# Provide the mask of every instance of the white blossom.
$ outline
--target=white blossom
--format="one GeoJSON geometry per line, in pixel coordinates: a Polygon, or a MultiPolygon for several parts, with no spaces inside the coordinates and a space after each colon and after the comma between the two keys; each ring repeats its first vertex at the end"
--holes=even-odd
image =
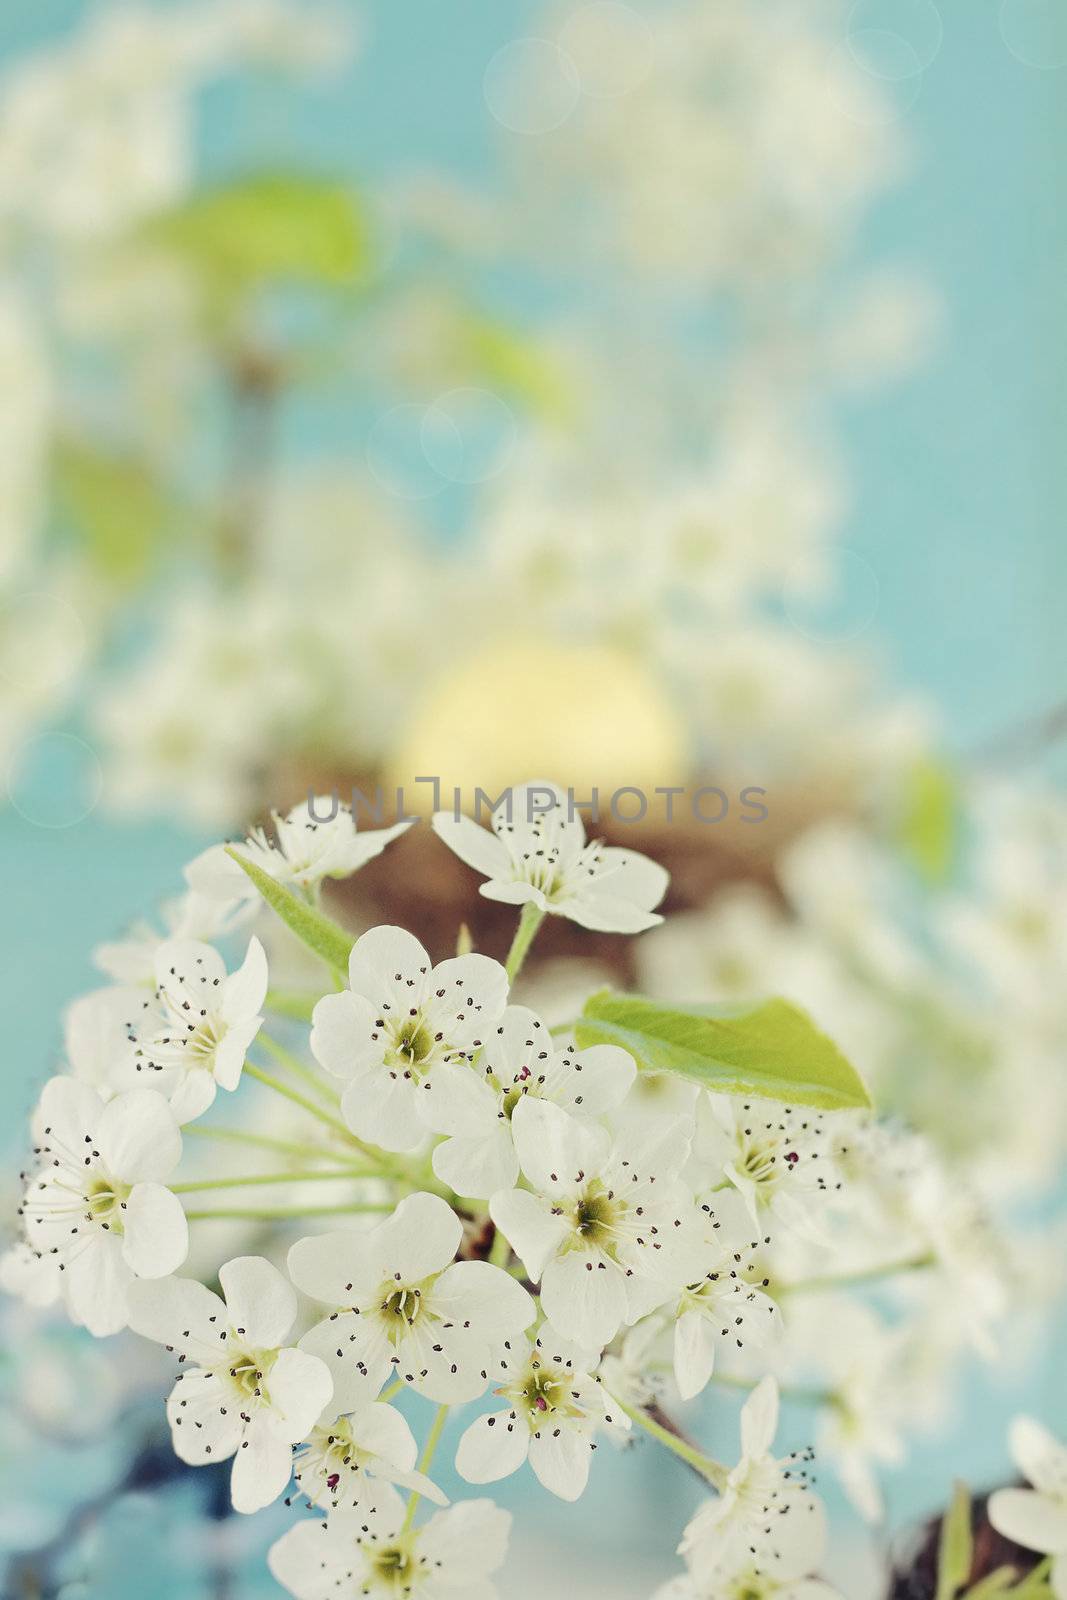
{"type": "MultiPolygon", "coordinates": [[[[320,796],[296,806],[285,815],[272,811],[273,838],[264,827],[257,827],[236,847],[238,852],[281,884],[294,886],[308,894],[325,880],[346,878],[382,853],[387,845],[407,831],[411,824],[410,818],[383,829],[360,830],[351,807],[340,804],[335,797],[320,796]]],[[[258,902],[258,890],[223,845],[210,846],[184,868],[186,880],[192,890],[210,900],[226,903],[247,901],[258,902]]]]}
{"type": "Polygon", "coordinates": [[[542,1306],[557,1332],[585,1347],[601,1349],[625,1323],[631,1323],[668,1297],[684,1271],[677,1258],[677,1236],[692,1209],[692,1196],[677,1177],[689,1152],[690,1131],[685,1121],[649,1121],[643,1128],[629,1127],[615,1141],[603,1127],[581,1122],[550,1102],[526,1098],[517,1106],[511,1123],[522,1172],[530,1188],[497,1191],[489,1204],[494,1223],[507,1237],[533,1280],[540,1282],[542,1306]]]}
{"type": "Polygon", "coordinates": [[[741,1195],[756,1226],[768,1212],[788,1227],[819,1242],[824,1238],[823,1217],[827,1198],[842,1187],[830,1127],[825,1114],[803,1107],[788,1107],[771,1100],[744,1100],[728,1095],[707,1095],[698,1108],[696,1148],[703,1171],[722,1173],[741,1195]]]}
{"type": "Polygon", "coordinates": [[[1042,1425],[1029,1417],[1019,1416],[1012,1423],[1010,1438],[1012,1457],[1031,1487],[998,1489],[989,1499],[989,1519],[998,1532],[1025,1548],[1053,1556],[1050,1581],[1057,1600],[1067,1598],[1067,1448],[1042,1425]]]}
{"type": "Polygon", "coordinates": [[[714,1370],[716,1350],[720,1344],[739,1349],[751,1342],[757,1348],[779,1330],[776,1304],[764,1290],[767,1280],[757,1276],[753,1254],[769,1241],[751,1237],[755,1230],[742,1198],[734,1191],[712,1194],[697,1214],[686,1236],[687,1282],[669,1308],[674,1319],[673,1360],[675,1378],[682,1400],[691,1399],[705,1388],[714,1370]]]}
{"type": "Polygon", "coordinates": [[[199,1116],[211,1106],[219,1086],[231,1092],[238,1087],[247,1051],[263,1022],[261,1011],[269,984],[266,958],[259,939],[251,938],[241,968],[228,976],[222,958],[212,945],[186,940],[171,940],[160,946],[156,958],[156,989],[131,1024],[135,1071],[158,1075],[159,1090],[167,1094],[175,1114],[183,1124],[199,1116]]]}
{"type": "Polygon", "coordinates": [[[291,1529],[271,1547],[268,1560],[273,1577],[297,1600],[336,1600],[339,1595],[367,1596],[371,1600],[397,1600],[404,1595],[414,1600],[498,1600],[499,1592],[491,1577],[504,1562],[511,1523],[510,1515],[485,1499],[465,1502],[434,1515],[424,1526],[403,1529],[401,1516],[387,1514],[369,1520],[358,1512],[337,1511],[325,1522],[306,1520],[291,1529]]]}
{"type": "Polygon", "coordinates": [[[0,1289],[36,1308],[44,1308],[54,1305],[62,1293],[62,1277],[59,1259],[50,1253],[42,1254],[20,1239],[0,1255],[0,1289]]]}
{"type": "Polygon", "coordinates": [[[326,1361],[347,1394],[358,1393],[361,1379],[372,1396],[386,1378],[401,1378],[421,1394],[442,1403],[458,1403],[481,1395],[507,1341],[518,1337],[534,1318],[534,1304],[528,1292],[506,1272],[481,1260],[454,1260],[462,1239],[462,1224],[450,1206],[436,1195],[420,1193],[405,1198],[388,1218],[372,1230],[325,1233],[298,1241],[289,1252],[288,1265],[293,1282],[310,1297],[332,1308],[329,1316],[302,1338],[300,1346],[326,1361]]]}
{"type": "Polygon", "coordinates": [[[638,852],[586,842],[583,820],[557,785],[536,782],[515,787],[493,811],[491,833],[467,817],[442,810],[433,815],[433,828],[464,862],[489,879],[479,889],[485,897],[515,905],[532,904],[544,912],[564,916],[588,929],[633,934],[656,925],[664,919],[653,911],[665,895],[670,878],[663,868],[638,852]]]}
{"type": "Polygon", "coordinates": [[[360,1137],[391,1151],[411,1150],[421,1143],[432,1116],[427,1102],[431,1094],[443,1101],[442,1115],[456,1098],[461,1103],[468,1081],[467,1061],[484,1045],[505,1009],[508,982],[503,966],[477,953],[453,958],[434,966],[420,942],[401,928],[384,926],[372,929],[356,941],[350,956],[348,990],[323,997],[314,1008],[311,1047],[316,1059],[329,1073],[346,1080],[341,1110],[349,1127],[360,1137]]]}
{"type": "Polygon", "coordinates": [[[64,1016],[64,1041],[66,1054],[73,1076],[90,1085],[106,1100],[121,1090],[144,1085],[137,1073],[136,1042],[131,1029],[145,1006],[145,993],[135,987],[114,985],[98,989],[79,997],[69,1005],[64,1016]]]}
{"type": "Polygon", "coordinates": [[[730,1472],[722,1493],[699,1510],[686,1529],[680,1547],[700,1594],[734,1595],[745,1590],[731,1585],[741,1573],[758,1581],[756,1594],[776,1594],[814,1570],[825,1548],[826,1524],[824,1507],[808,1487],[804,1464],[810,1453],[777,1459],[771,1454],[778,1416],[778,1387],[773,1377],[765,1377],[747,1399],[741,1413],[741,1459],[730,1472]]]}
{"type": "Polygon", "coordinates": [[[221,902],[189,890],[164,902],[161,909],[165,932],[160,932],[145,920],[138,921],[118,940],[105,942],[95,948],[93,954],[94,964],[117,984],[154,986],[156,982],[156,958],[161,944],[173,939],[211,942],[223,938],[248,918],[254,908],[250,902],[234,905],[221,902]]]}
{"type": "Polygon", "coordinates": [[[395,1512],[399,1497],[393,1485],[404,1487],[443,1506],[447,1498],[425,1474],[415,1471],[418,1449],[406,1419],[392,1406],[378,1401],[364,1402],[346,1411],[345,1377],[337,1376],[333,1400],[325,1410],[295,1458],[294,1476],[302,1495],[331,1513],[340,1508],[395,1512]]]}
{"type": "Polygon", "coordinates": [[[130,1297],[130,1325],[138,1332],[174,1351],[185,1368],[166,1401],[175,1452],[193,1466],[234,1457],[230,1491],[235,1510],[249,1513],[269,1504],[286,1490],[292,1471],[292,1446],[309,1434],[332,1396],[332,1376],[322,1360],[286,1344],[297,1315],[297,1296],[280,1272],[262,1257],[239,1257],[221,1266],[218,1274],[224,1300],[194,1279],[168,1278],[154,1284],[140,1284],[130,1297]]]}
{"type": "Polygon", "coordinates": [[[491,1411],[470,1425],[458,1443],[456,1470],[470,1483],[497,1481],[519,1469],[527,1460],[542,1486],[567,1502],[577,1500],[586,1488],[597,1432],[611,1428],[623,1433],[630,1429],[630,1419],[611,1401],[595,1372],[600,1354],[579,1349],[545,1325],[534,1338],[504,1352],[496,1371],[501,1383],[493,1392],[505,1403],[502,1409],[491,1411]]]}
{"type": "Polygon", "coordinates": [[[27,1242],[34,1251],[54,1259],[62,1272],[65,1299],[72,1318],[100,1337],[121,1330],[128,1322],[128,1292],[135,1277],[160,1278],[174,1271],[185,1258],[188,1246],[187,1222],[180,1201],[164,1184],[180,1159],[182,1144],[179,1128],[165,1098],[151,1090],[134,1088],[105,1103],[91,1087],[68,1077],[55,1077],[46,1084],[32,1122],[40,1167],[30,1181],[20,1210],[27,1242]]]}
{"type": "Polygon", "coordinates": [[[523,1098],[543,1098],[580,1117],[595,1118],[620,1106],[637,1074],[632,1055],[613,1045],[596,1045],[580,1051],[572,1043],[558,1050],[545,1024],[526,1007],[509,1005],[468,1072],[450,1075],[448,1095],[434,1094],[429,1099],[424,1113],[435,1131],[450,1135],[433,1149],[434,1173],[460,1194],[485,1199],[498,1189],[515,1186],[520,1165],[512,1136],[512,1116],[523,1098]]]}

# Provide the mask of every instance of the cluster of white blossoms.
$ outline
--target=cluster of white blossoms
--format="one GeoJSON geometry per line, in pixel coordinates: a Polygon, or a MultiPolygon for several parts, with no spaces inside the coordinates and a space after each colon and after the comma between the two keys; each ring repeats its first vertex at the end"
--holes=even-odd
{"type": "MultiPolygon", "coordinates": [[[[230,1461],[233,1508],[250,1513],[285,1495],[310,1511],[270,1551],[271,1572],[299,1600],[354,1594],[492,1600],[511,1518],[485,1499],[450,1506],[431,1472],[446,1438],[460,1479],[483,1486],[525,1469],[551,1494],[573,1501],[584,1493],[598,1444],[650,1435],[700,1476],[708,1496],[680,1543],[687,1571],[660,1591],[664,1600],[820,1595],[825,1521],[801,1455],[774,1454],[779,1386],[809,1301],[825,1294],[848,1305],[851,1284],[938,1277],[974,1304],[965,1225],[950,1228],[944,1176],[927,1147],[873,1119],[860,1078],[800,1009],[781,1000],[710,1013],[599,993],[580,1016],[555,1029],[511,996],[527,949],[549,912],[595,927],[650,925],[667,876],[634,853],[597,851],[565,816],[563,792],[537,783],[502,798],[489,832],[439,817],[436,830],[489,879],[483,890],[523,908],[506,964],[469,950],[436,962],[408,930],[375,926],[353,941],[317,907],[322,881],[352,872],[387,846],[399,828],[358,832],[351,812],[313,800],[231,847],[207,851],[187,868],[188,892],[159,934],[147,929],[101,953],[116,982],[75,1003],[66,1021],[69,1070],[46,1084],[33,1120],[34,1159],[19,1212],[19,1235],[0,1264],[3,1285],[40,1306],[62,1300],[71,1318],[99,1336],[129,1328],[171,1351],[179,1369],[165,1408],[177,1456],[191,1465],[230,1461]],[[731,1468],[692,1443],[667,1409],[718,1383],[751,1391],[741,1414],[742,1456],[731,1468]],[[298,993],[271,988],[267,955],[282,939],[321,959],[318,980],[298,993]],[[397,1399],[407,1393],[434,1404],[422,1450],[397,1399]],[[280,1111],[268,1134],[255,1109],[266,1089],[280,1111]]],[[[854,1456],[866,1448],[858,1376],[845,1373],[814,1401],[840,1422],[854,1456]]]]}

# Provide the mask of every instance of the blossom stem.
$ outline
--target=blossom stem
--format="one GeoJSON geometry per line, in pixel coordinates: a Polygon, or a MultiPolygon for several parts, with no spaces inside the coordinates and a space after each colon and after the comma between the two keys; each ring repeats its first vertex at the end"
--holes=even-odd
{"type": "Polygon", "coordinates": [[[339,1102],[339,1098],[332,1088],[327,1084],[292,1052],[261,1029],[257,1036],[258,1040],[279,1065],[284,1067],[321,1097],[330,1101],[335,1107],[339,1102]]]}
{"type": "Polygon", "coordinates": [[[189,1193],[206,1190],[259,1185],[270,1185],[299,1182],[351,1180],[378,1176],[357,1168],[327,1171],[319,1170],[296,1171],[217,1178],[173,1184],[169,1186],[174,1193],[189,1193]]]}
{"type": "Polygon", "coordinates": [[[312,1013],[318,998],[315,994],[292,991],[268,990],[265,1001],[266,1008],[277,1015],[297,1021],[308,1022],[312,1021],[312,1013]]]}
{"type": "Polygon", "coordinates": [[[767,1292],[776,1295],[815,1292],[865,1284],[908,1272],[926,1269],[934,1265],[937,1259],[932,1252],[927,1252],[919,1255],[881,1264],[851,1272],[810,1278],[791,1283],[785,1282],[771,1285],[767,1292]]]}
{"type": "MultiPolygon", "coordinates": [[[[441,1438],[450,1408],[448,1404],[442,1404],[438,1408],[416,1469],[423,1474],[428,1473],[441,1438]]],[[[411,1528],[421,1495],[413,1490],[408,1500],[402,1532],[406,1532],[411,1528]]]]}
{"type": "Polygon", "coordinates": [[[546,914],[545,910],[528,901],[523,907],[518,925],[505,964],[509,984],[515,982],[539,928],[546,914]]]}
{"type": "Polygon", "coordinates": [[[199,1209],[186,1211],[186,1216],[189,1221],[227,1218],[255,1220],[284,1221],[296,1218],[345,1214],[390,1213],[394,1208],[392,1202],[362,1202],[321,1206],[224,1208],[199,1209]]]}
{"type": "Polygon", "coordinates": [[[720,1492],[725,1488],[728,1477],[727,1468],[702,1452],[681,1435],[674,1427],[665,1425],[669,1419],[657,1420],[645,1408],[633,1406],[613,1393],[611,1398],[629,1418],[682,1460],[720,1492]]]}
{"type": "Polygon", "coordinates": [[[506,1268],[511,1252],[510,1242],[498,1227],[495,1232],[488,1258],[489,1262],[496,1266],[506,1268]]]}
{"type": "Polygon", "coordinates": [[[380,1403],[387,1403],[397,1396],[406,1386],[404,1379],[397,1379],[394,1383],[390,1385],[379,1395],[378,1399],[380,1403]]]}
{"type": "MultiPolygon", "coordinates": [[[[349,1150],[359,1151],[372,1165],[372,1171],[361,1173],[362,1176],[382,1176],[410,1184],[411,1188],[428,1188],[448,1199],[452,1193],[421,1170],[414,1173],[403,1162],[389,1156],[358,1138],[336,1117],[288,1085],[246,1060],[243,1071],[259,1082],[300,1106],[341,1136],[349,1150]]],[[[344,1159],[344,1154],[336,1150],[315,1151],[313,1147],[309,1147],[315,1155],[336,1161],[344,1159]]]]}
{"type": "Polygon", "coordinates": [[[244,1067],[244,1072],[265,1086],[286,1097],[334,1130],[344,1138],[346,1142],[360,1149],[376,1160],[376,1154],[370,1146],[365,1146],[350,1131],[341,1120],[289,1086],[283,1083],[252,1063],[246,1060],[244,1067]]]}
{"type": "Polygon", "coordinates": [[[304,1142],[286,1140],[272,1136],[256,1134],[237,1129],[206,1126],[202,1124],[187,1124],[182,1128],[183,1138],[190,1136],[240,1144],[313,1159],[339,1159],[339,1153],[333,1149],[304,1142]]]}
{"type": "MultiPolygon", "coordinates": [[[[784,1401],[815,1406],[836,1405],[839,1398],[835,1390],[814,1386],[799,1386],[779,1385],[780,1398],[784,1401]]],[[[750,1392],[757,1387],[756,1381],[732,1375],[713,1372],[710,1381],[720,1386],[750,1392]]]]}

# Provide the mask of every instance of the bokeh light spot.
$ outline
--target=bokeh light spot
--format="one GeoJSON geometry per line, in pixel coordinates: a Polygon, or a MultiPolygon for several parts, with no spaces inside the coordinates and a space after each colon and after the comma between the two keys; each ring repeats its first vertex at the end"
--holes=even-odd
{"type": "Polygon", "coordinates": [[[15,750],[8,765],[7,791],[12,807],[29,823],[42,828],[63,829],[76,825],[89,816],[99,802],[103,789],[103,775],[100,762],[94,750],[81,738],[64,732],[48,732],[26,739],[15,750]]]}
{"type": "Polygon", "coordinates": [[[486,68],[483,86],[486,103],[491,114],[502,126],[514,132],[529,135],[543,134],[557,128],[570,117],[578,103],[582,86],[577,67],[565,50],[551,40],[528,37],[513,41],[496,52],[486,68]]]}

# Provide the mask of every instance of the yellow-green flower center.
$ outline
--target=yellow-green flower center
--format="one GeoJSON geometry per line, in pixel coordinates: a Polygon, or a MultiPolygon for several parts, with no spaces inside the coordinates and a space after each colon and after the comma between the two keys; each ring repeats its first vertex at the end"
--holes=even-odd
{"type": "Polygon", "coordinates": [[[85,1197],[89,1213],[93,1221],[102,1224],[113,1232],[123,1232],[122,1209],[130,1191],[130,1186],[109,1177],[99,1177],[92,1182],[85,1197]]]}

